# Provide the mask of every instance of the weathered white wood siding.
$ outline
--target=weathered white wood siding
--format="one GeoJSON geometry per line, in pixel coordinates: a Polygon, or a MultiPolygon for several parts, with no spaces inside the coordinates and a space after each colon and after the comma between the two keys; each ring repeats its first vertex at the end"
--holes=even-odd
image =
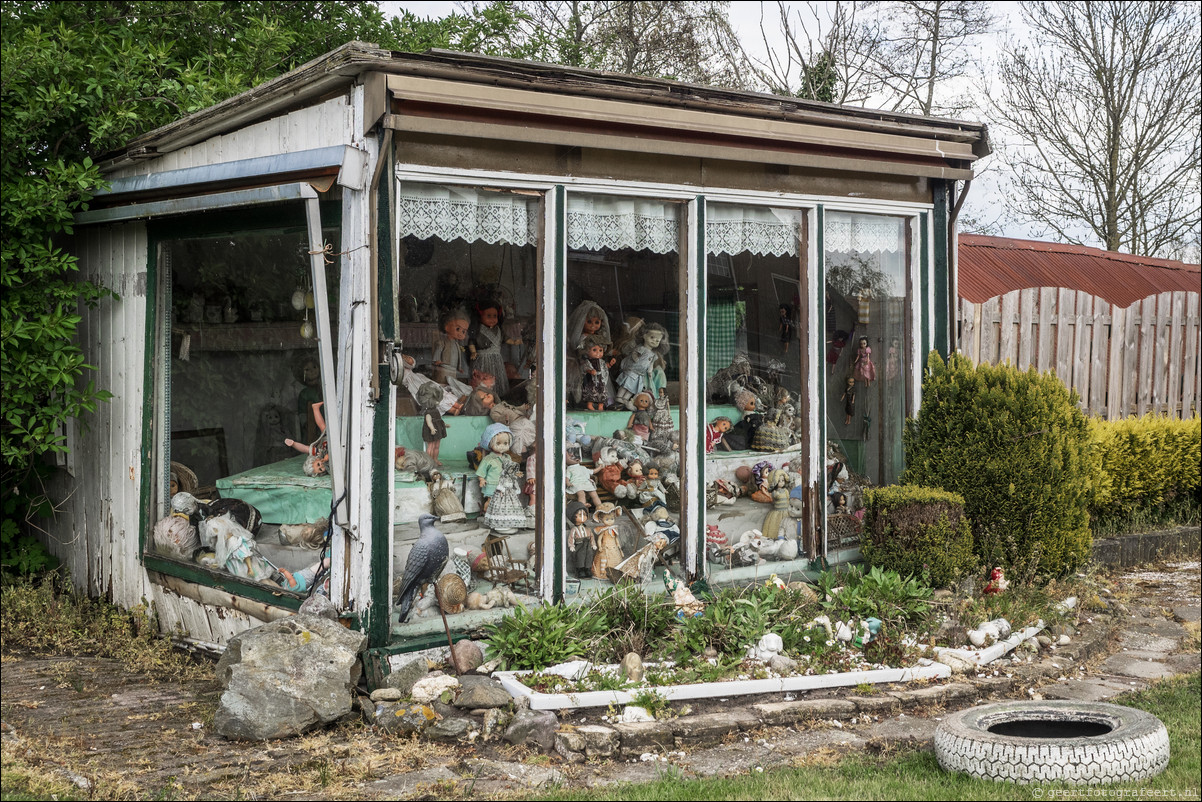
{"type": "Polygon", "coordinates": [[[113,172],[112,179],[259,157],[264,157],[348,143],[351,137],[353,112],[348,96],[340,96],[311,107],[296,110],[275,118],[185,147],[113,172]]]}

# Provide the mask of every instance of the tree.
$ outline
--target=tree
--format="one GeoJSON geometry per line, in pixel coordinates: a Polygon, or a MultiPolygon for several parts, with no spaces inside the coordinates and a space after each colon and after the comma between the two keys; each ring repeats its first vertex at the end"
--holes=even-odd
{"type": "Polygon", "coordinates": [[[1199,189],[1200,50],[1199,7],[1192,2],[1108,2],[1057,2],[1023,5],[1023,17],[1032,32],[1030,41],[1007,49],[998,69],[1000,88],[990,111],[991,118],[1014,140],[1001,149],[1012,174],[1016,216],[1032,221],[1064,241],[1150,256],[1173,255],[1197,240],[1200,222],[1199,189]]]}
{"type": "Polygon", "coordinates": [[[7,565],[16,552],[23,553],[27,569],[34,560],[16,523],[46,501],[34,481],[41,456],[65,450],[63,423],[93,409],[109,395],[86,380],[89,369],[75,339],[79,303],[95,304],[107,290],[78,277],[76,259],[59,247],[58,238],[71,233],[73,216],[104,183],[93,160],[139,134],[261,83],[354,38],[409,51],[465,45],[485,49],[502,36],[508,24],[504,3],[483,7],[479,14],[429,21],[406,14],[388,21],[374,2],[165,2],[5,2],[0,5],[0,112],[4,121],[0,137],[0,289],[0,377],[3,412],[0,422],[0,455],[5,519],[0,534],[0,559],[7,565]]]}
{"type": "MultiPolygon", "coordinates": [[[[733,48],[735,40],[727,17],[729,3],[723,0],[636,0],[627,3],[616,0],[521,0],[504,4],[512,9],[522,36],[513,48],[530,58],[556,64],[702,83],[734,85],[740,80],[720,54],[733,48]]],[[[479,14],[483,3],[475,3],[472,12],[479,14]]]]}

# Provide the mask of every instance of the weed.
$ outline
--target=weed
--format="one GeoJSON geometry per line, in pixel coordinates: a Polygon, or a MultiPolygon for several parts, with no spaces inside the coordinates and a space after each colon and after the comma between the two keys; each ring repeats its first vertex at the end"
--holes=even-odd
{"type": "Polygon", "coordinates": [[[860,683],[855,686],[855,694],[863,696],[873,695],[879,692],[878,688],[875,684],[869,683],[860,683]]]}
{"type": "Polygon", "coordinates": [[[635,693],[631,700],[630,705],[643,708],[656,719],[667,717],[670,713],[671,709],[667,698],[654,690],[648,689],[635,693]]]}

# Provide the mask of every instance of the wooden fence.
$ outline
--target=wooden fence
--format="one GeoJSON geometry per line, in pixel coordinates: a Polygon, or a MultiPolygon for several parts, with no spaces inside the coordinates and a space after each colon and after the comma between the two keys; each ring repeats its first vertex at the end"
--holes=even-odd
{"type": "Polygon", "coordinates": [[[1188,418],[1197,414],[1197,404],[1202,395],[1202,366],[1199,362],[1199,292],[1172,292],[1150,296],[1123,309],[1084,292],[1048,287],[1017,290],[976,305],[961,298],[957,322],[959,350],[978,363],[999,364],[1006,360],[1022,369],[1034,365],[1040,372],[1051,370],[1079,394],[1084,412],[1113,420],[1153,412],[1188,418]]]}

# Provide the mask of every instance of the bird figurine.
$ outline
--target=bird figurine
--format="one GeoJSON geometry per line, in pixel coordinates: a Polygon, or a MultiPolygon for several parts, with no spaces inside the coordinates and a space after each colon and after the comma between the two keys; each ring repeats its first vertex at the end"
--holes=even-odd
{"type": "Polygon", "coordinates": [[[441,572],[447,561],[449,552],[446,536],[434,526],[438,518],[432,514],[426,513],[419,517],[420,536],[410,551],[399,586],[394,595],[395,603],[399,605],[399,620],[402,624],[407,620],[415,596],[424,585],[435,580],[441,572]]]}

